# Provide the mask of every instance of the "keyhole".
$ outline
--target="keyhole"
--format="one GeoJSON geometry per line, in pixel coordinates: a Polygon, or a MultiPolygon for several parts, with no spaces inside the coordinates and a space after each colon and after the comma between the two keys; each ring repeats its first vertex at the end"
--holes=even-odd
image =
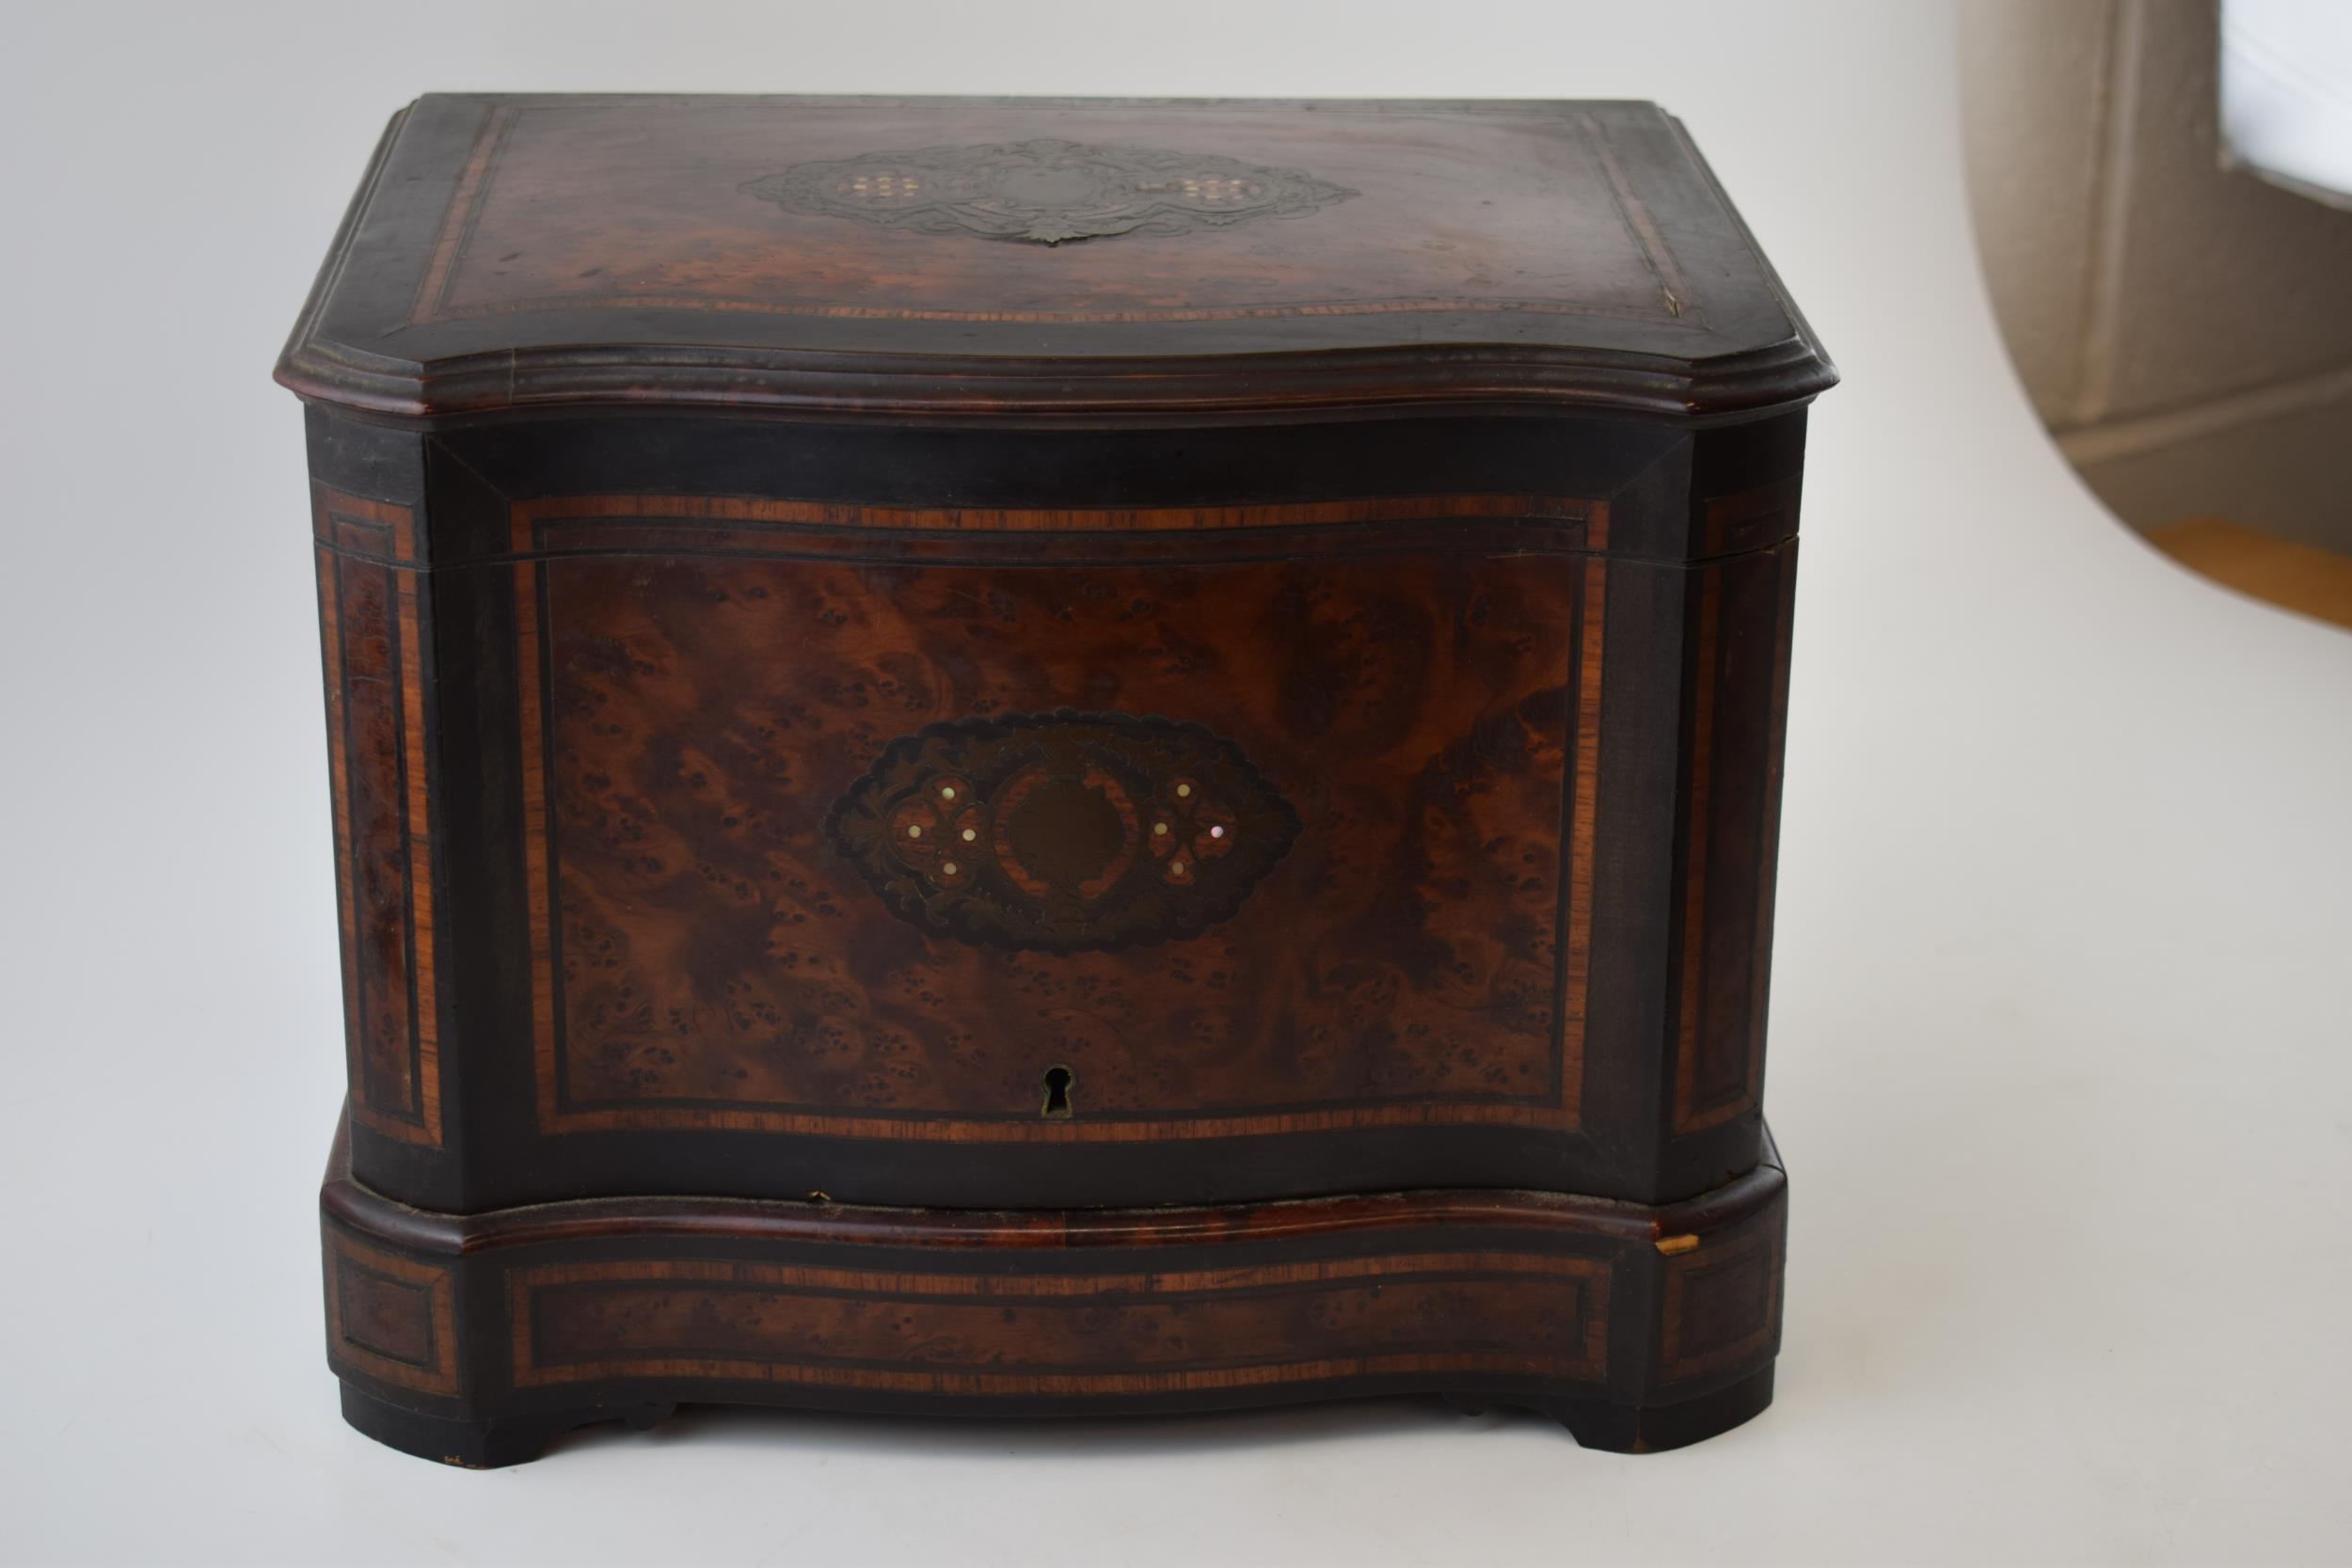
{"type": "Polygon", "coordinates": [[[1041,1113],[1044,1117],[1068,1118],[1073,1114],[1069,1092],[1074,1085],[1074,1076],[1069,1068],[1057,1065],[1048,1069],[1043,1075],[1044,1099],[1041,1113]]]}

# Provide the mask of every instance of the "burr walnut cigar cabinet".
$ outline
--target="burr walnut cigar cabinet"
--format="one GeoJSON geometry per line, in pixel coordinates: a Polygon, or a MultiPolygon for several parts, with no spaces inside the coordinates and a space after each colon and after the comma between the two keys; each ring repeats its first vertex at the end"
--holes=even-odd
{"type": "Polygon", "coordinates": [[[1785,1185],[1758,1106],[1804,407],[1835,373],[1676,120],[1645,103],[427,96],[392,120],[278,371],[307,404],[350,1087],[323,1196],[327,1341],[350,1422],[400,1449],[472,1465],[526,1460],[564,1429],[713,1401],[950,1415],[1146,1413],[1416,1391],[1550,1412],[1587,1446],[1664,1449],[1736,1425],[1769,1402],[1782,1293],[1785,1185]]]}

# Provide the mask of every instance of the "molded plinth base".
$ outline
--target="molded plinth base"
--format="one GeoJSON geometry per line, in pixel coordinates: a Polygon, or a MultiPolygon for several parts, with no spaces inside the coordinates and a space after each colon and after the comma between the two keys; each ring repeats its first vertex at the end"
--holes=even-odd
{"type": "Polygon", "coordinates": [[[1683,1446],[1741,1423],[1770,1403],[1781,1295],[1786,1183],[1776,1159],[1704,1196],[1658,1208],[1528,1191],[1433,1191],[1193,1209],[979,1212],[680,1198],[593,1200],[455,1216],[400,1206],[351,1181],[339,1149],[323,1195],[330,1358],[351,1425],[402,1451],[473,1467],[526,1462],[564,1431],[613,1418],[649,1427],[683,1402],[976,1416],[1142,1414],[1416,1393],[1447,1395],[1460,1409],[1525,1405],[1558,1418],[1587,1448],[1640,1452],[1683,1446]]]}

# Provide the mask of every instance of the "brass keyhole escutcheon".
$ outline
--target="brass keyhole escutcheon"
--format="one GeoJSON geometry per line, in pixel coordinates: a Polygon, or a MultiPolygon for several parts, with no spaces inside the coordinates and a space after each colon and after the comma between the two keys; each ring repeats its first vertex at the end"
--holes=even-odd
{"type": "Polygon", "coordinates": [[[1073,1115],[1070,1093],[1074,1084],[1074,1076],[1067,1066],[1056,1065],[1045,1070],[1042,1079],[1044,1097],[1041,1114],[1047,1118],[1069,1118],[1073,1115]]]}

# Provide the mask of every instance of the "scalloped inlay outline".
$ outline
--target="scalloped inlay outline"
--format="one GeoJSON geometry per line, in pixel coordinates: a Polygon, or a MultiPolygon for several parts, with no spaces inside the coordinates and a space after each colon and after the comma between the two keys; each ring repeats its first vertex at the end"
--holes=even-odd
{"type": "Polygon", "coordinates": [[[1361,193],[1297,169],[1258,165],[1218,155],[1041,137],[1020,142],[934,147],[805,162],[739,185],[739,190],[794,213],[855,219],[886,228],[939,234],[955,233],[1054,245],[1134,232],[1174,235],[1271,217],[1300,217],[1361,193]]]}
{"type": "Polygon", "coordinates": [[[1191,937],[1232,916],[1288,850],[1302,827],[1295,810],[1232,741],[1198,723],[1153,716],[1065,711],[939,721],[891,742],[832,808],[825,834],[899,918],[956,940],[983,946],[1063,952],[1114,949],[1191,937]]]}

